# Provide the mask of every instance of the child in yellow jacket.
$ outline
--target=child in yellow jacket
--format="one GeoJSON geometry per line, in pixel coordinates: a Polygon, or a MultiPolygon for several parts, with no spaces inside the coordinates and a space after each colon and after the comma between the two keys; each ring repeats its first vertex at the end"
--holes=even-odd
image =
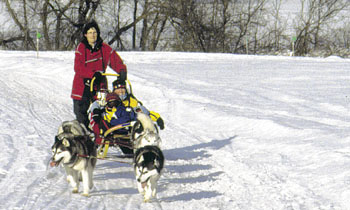
{"type": "Polygon", "coordinates": [[[127,81],[118,79],[113,82],[113,92],[119,95],[119,96],[123,103],[126,108],[131,108],[136,112],[142,112],[149,115],[154,122],[156,122],[160,129],[163,130],[164,128],[164,122],[162,118],[161,118],[159,114],[153,111],[150,111],[145,108],[140,101],[137,100],[136,97],[131,94],[128,93],[126,89],[126,82],[127,81]]]}

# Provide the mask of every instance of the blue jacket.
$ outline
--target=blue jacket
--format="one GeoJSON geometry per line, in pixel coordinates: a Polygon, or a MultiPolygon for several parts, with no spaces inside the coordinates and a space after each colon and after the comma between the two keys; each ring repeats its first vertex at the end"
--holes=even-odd
{"type": "Polygon", "coordinates": [[[129,112],[127,112],[124,106],[118,106],[116,111],[115,111],[113,116],[110,122],[111,125],[114,126],[125,123],[132,121],[136,119],[135,114],[133,111],[129,112]]]}

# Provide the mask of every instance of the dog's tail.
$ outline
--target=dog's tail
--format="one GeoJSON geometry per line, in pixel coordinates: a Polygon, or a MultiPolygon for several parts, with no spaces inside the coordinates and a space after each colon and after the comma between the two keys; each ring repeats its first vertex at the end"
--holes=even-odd
{"type": "Polygon", "coordinates": [[[84,125],[80,124],[77,120],[74,120],[70,121],[64,121],[58,129],[58,134],[66,133],[70,133],[74,135],[75,136],[83,136],[87,135],[87,131],[84,125]]]}
{"type": "Polygon", "coordinates": [[[137,112],[137,116],[138,122],[139,120],[144,130],[148,130],[152,132],[156,132],[156,128],[151,118],[147,115],[143,113],[139,112],[138,114],[137,112]]]}

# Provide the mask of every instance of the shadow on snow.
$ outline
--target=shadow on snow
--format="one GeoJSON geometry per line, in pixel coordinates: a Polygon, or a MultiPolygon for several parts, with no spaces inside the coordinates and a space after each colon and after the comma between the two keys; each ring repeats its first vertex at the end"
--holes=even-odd
{"type": "Polygon", "coordinates": [[[163,151],[165,156],[166,161],[187,160],[189,160],[199,158],[208,158],[212,155],[209,154],[207,149],[215,150],[219,150],[225,146],[231,144],[231,142],[238,136],[234,136],[229,138],[221,140],[211,140],[213,141],[198,144],[184,147],[180,148],[172,149],[163,151]]]}
{"type": "MultiPolygon", "coordinates": [[[[225,172],[219,171],[215,172],[209,171],[214,167],[205,160],[211,157],[210,151],[215,151],[219,152],[219,150],[227,145],[230,145],[237,136],[234,136],[229,138],[221,140],[214,140],[207,142],[175,149],[165,150],[164,153],[166,161],[169,161],[166,167],[167,178],[161,178],[162,182],[165,183],[160,191],[166,191],[167,185],[174,184],[190,184],[210,182],[214,182],[219,178],[216,178],[225,172]],[[202,171],[200,176],[192,176],[192,172],[202,171]],[[170,163],[174,161],[180,161],[182,164],[173,165],[170,163]],[[182,174],[180,178],[173,175],[180,174],[182,174]],[[194,164],[191,160],[199,161],[194,164]],[[188,174],[187,178],[182,176],[188,174]],[[185,164],[187,160],[190,164],[185,164]]],[[[169,197],[162,198],[162,201],[167,201],[167,202],[179,200],[185,201],[192,200],[196,200],[210,198],[215,197],[221,195],[221,194],[215,191],[209,191],[205,190],[200,192],[186,192],[176,195],[169,197]]]]}

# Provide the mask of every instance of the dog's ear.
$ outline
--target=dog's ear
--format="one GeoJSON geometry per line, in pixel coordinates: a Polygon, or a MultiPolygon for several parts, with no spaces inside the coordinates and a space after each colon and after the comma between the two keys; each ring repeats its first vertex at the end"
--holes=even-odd
{"type": "Polygon", "coordinates": [[[55,142],[56,144],[59,140],[58,136],[56,134],[55,138],[55,142]]]}
{"type": "Polygon", "coordinates": [[[70,145],[69,141],[65,138],[62,140],[62,144],[66,147],[69,147],[70,145]]]}

